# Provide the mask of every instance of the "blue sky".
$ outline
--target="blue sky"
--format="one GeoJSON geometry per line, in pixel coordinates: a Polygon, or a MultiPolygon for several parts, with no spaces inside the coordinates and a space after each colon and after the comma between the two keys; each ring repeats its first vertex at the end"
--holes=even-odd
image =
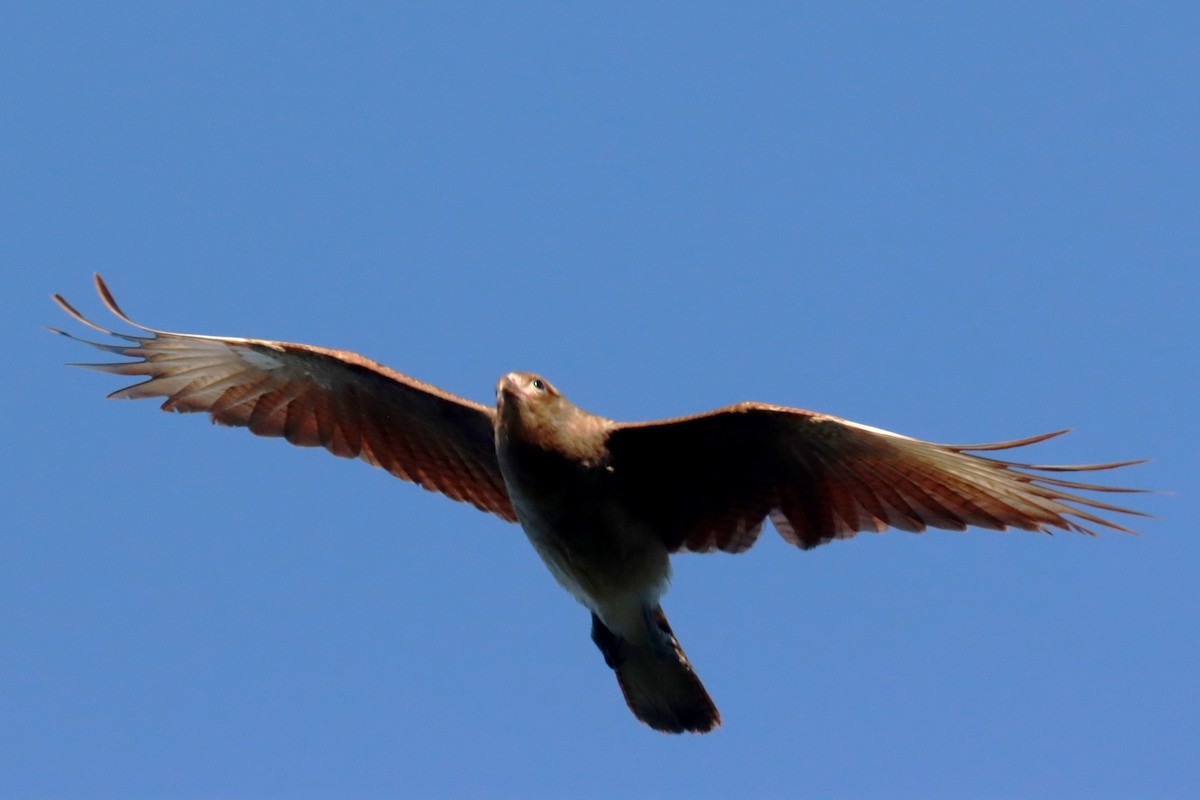
{"type": "Polygon", "coordinates": [[[1191,4],[825,4],[414,5],[49,3],[6,9],[0,61],[0,260],[5,276],[5,525],[0,544],[0,796],[29,798],[636,797],[1184,797],[1200,792],[1197,656],[1200,642],[1195,516],[1200,274],[1200,15],[1191,4]],[[1140,497],[1142,537],[888,532],[801,553],[768,534],[750,554],[681,557],[664,608],[725,718],[710,737],[663,737],[635,723],[588,635],[588,614],[557,588],[517,529],[364,466],[135,404],[102,400],[120,381],[60,366],[91,355],[39,327],[69,323],[46,298],[57,290],[100,319],[89,276],[97,269],[135,319],[172,330],[283,339],[351,349],[467,397],[488,401],[496,377],[514,368],[542,371],[582,407],[622,420],[665,417],[750,399],[820,410],[922,438],[953,442],[1004,439],[1072,426],[1076,433],[1032,451],[1038,461],[1070,462],[1153,457],[1118,480],[1175,493],[1140,497]]]}

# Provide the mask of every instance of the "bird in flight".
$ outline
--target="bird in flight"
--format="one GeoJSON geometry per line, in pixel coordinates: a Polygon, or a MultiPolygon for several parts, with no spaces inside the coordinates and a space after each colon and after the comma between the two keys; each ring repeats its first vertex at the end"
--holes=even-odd
{"type": "Polygon", "coordinates": [[[965,445],[935,444],[806,410],[747,401],[693,416],[643,423],[619,423],[577,408],[542,376],[512,371],[498,380],[494,406],[475,404],[352,353],[279,341],[173,333],[141,326],[124,314],[97,273],[94,286],[109,311],[139,334],[116,333],[89,321],[58,294],[52,297],[74,320],[121,341],[114,344],[91,342],[53,328],[49,330],[134,361],[77,365],[145,380],[112,393],[113,398],[164,398],[162,410],[209,413],[212,421],[369,463],[410,482],[520,525],[555,579],[591,613],[591,635],[636,718],[656,730],[673,733],[711,731],[721,717],[669,626],[659,602],[670,578],[669,555],[680,552],[742,552],[754,544],[768,518],[784,540],[805,550],[864,531],[987,528],[1050,532],[1056,529],[1095,535],[1092,525],[1131,533],[1103,513],[1146,515],[1080,493],[1137,492],[1057,476],[1120,468],[1140,461],[1066,466],[1021,463],[974,455],[1028,446],[1062,434],[1065,430],[1006,442],[965,445]]]}

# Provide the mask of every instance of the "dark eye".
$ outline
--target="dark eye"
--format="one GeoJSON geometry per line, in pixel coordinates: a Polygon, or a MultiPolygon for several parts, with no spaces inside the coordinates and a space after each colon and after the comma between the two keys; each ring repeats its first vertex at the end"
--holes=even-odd
{"type": "Polygon", "coordinates": [[[542,379],[538,378],[534,378],[530,383],[532,388],[540,392],[545,391],[546,387],[545,383],[542,379]]]}

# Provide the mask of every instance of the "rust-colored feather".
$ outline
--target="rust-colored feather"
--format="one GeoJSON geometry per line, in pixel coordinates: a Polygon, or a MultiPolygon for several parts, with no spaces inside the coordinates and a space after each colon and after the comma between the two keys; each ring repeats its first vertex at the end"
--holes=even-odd
{"type": "Polygon", "coordinates": [[[1028,446],[1065,433],[1061,431],[1005,442],[940,446],[822,414],[756,403],[744,403],[705,414],[658,422],[616,425],[608,440],[621,497],[661,534],[670,550],[739,551],[749,547],[764,517],[769,517],[784,539],[803,548],[888,527],[917,532],[933,527],[961,531],[969,526],[1051,532],[1056,529],[1095,535],[1095,526],[1133,532],[1098,512],[1147,516],[1076,492],[1139,492],[1044,475],[1116,469],[1142,462],[1129,461],[1079,465],[1040,465],[998,460],[972,454],[1028,446]]]}
{"type": "Polygon", "coordinates": [[[215,423],[244,427],[261,436],[281,437],[298,446],[321,447],[340,457],[356,457],[424,487],[473,504],[508,521],[516,521],[498,465],[493,440],[494,410],[434,388],[352,353],[277,341],[173,333],[140,326],[121,310],[101,277],[95,275],[96,290],[111,314],[143,333],[139,336],[113,332],[87,319],[59,294],[52,297],[71,317],[94,330],[124,340],[128,345],[91,342],[53,328],[60,334],[108,352],[140,360],[115,363],[77,365],[115,374],[147,377],[145,381],[113,392],[110,397],[126,399],[161,397],[164,411],[207,412],[215,423]]]}

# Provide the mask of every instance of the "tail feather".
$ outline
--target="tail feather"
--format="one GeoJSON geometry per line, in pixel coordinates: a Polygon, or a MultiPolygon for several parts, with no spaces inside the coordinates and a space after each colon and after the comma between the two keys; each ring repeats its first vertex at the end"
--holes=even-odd
{"type": "Polygon", "coordinates": [[[594,614],[592,637],[604,655],[606,662],[614,671],[628,706],[638,719],[656,730],[673,733],[692,732],[708,732],[720,724],[720,715],[672,632],[661,607],[657,607],[650,613],[648,621],[654,628],[644,642],[633,643],[610,631],[594,614]]]}

